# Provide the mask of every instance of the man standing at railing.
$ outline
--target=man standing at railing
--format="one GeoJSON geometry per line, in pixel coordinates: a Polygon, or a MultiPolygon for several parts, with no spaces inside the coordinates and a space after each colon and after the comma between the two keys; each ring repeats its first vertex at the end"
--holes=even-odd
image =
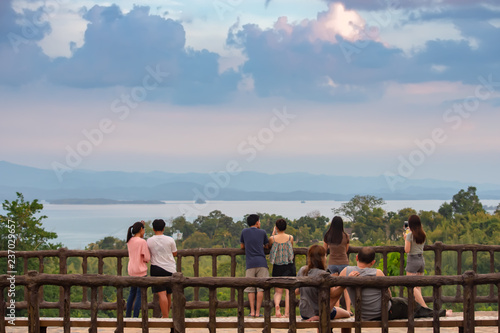
{"type": "MultiPolygon", "coordinates": [[[[150,276],[171,276],[176,270],[176,263],[174,257],[177,256],[177,250],[175,242],[172,237],[167,236],[163,234],[166,224],[163,219],[155,219],[152,224],[155,235],[149,238],[147,242],[151,255],[151,261],[150,276]]],[[[171,299],[172,289],[166,285],[161,286],[153,286],[152,289],[153,293],[158,293],[161,312],[162,312],[162,318],[168,318],[171,305],[171,299]]]]}
{"type": "MultiPolygon", "coordinates": [[[[259,216],[255,214],[252,214],[247,217],[247,223],[249,227],[243,230],[240,238],[241,248],[245,250],[246,260],[246,277],[269,277],[269,272],[264,249],[268,247],[269,241],[266,232],[260,229],[260,220],[259,216]]],[[[260,317],[260,309],[263,299],[263,288],[247,287],[244,291],[248,293],[248,298],[250,305],[250,312],[249,316],[254,317],[260,317]]]]}

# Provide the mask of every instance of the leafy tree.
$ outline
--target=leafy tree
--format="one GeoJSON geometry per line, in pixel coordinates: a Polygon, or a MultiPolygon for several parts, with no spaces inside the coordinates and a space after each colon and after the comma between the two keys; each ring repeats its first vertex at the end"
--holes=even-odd
{"type": "Polygon", "coordinates": [[[443,217],[447,219],[451,219],[453,215],[453,207],[450,203],[446,202],[444,202],[440,207],[438,210],[438,213],[442,215],[443,217]]]}
{"type": "Polygon", "coordinates": [[[171,227],[166,227],[166,228],[165,232],[170,235],[172,235],[177,231],[181,233],[183,239],[186,239],[196,231],[196,226],[192,223],[186,220],[185,216],[183,215],[184,216],[179,216],[173,219],[171,223],[171,227]]]}
{"type": "Polygon", "coordinates": [[[217,229],[222,228],[226,228],[232,224],[233,224],[233,219],[225,214],[218,210],[214,211],[210,212],[208,216],[199,216],[195,219],[193,223],[197,230],[208,235],[212,239],[217,229]]]}
{"type": "Polygon", "coordinates": [[[2,249],[7,249],[8,245],[9,225],[15,224],[16,246],[16,251],[25,251],[47,249],[56,249],[63,245],[59,243],[55,244],[49,242],[49,240],[56,239],[58,235],[54,232],[46,231],[42,226],[42,220],[48,218],[45,214],[38,217],[34,216],[43,210],[43,204],[39,203],[37,199],[31,201],[25,201],[24,196],[20,193],[16,191],[17,199],[13,201],[5,200],[2,206],[3,210],[7,212],[7,215],[0,215],[0,243],[2,249]],[[14,222],[9,222],[9,220],[14,222]]]}
{"type": "Polygon", "coordinates": [[[403,221],[408,221],[408,220],[411,215],[415,215],[417,214],[416,210],[415,210],[412,208],[406,207],[408,208],[404,208],[398,211],[398,216],[401,223],[405,222],[403,221]]]}
{"type": "Polygon", "coordinates": [[[355,195],[349,202],[342,204],[340,208],[332,209],[334,214],[342,215],[348,217],[353,223],[358,222],[361,218],[365,218],[372,213],[374,209],[381,206],[385,204],[385,202],[382,198],[378,198],[374,196],[368,195],[363,196],[359,195],[355,195]]]}
{"type": "Polygon", "coordinates": [[[293,223],[296,227],[297,226],[307,225],[310,229],[313,232],[319,229],[321,233],[325,233],[326,231],[326,227],[329,221],[328,217],[323,216],[319,215],[309,215],[301,217],[293,223]]]}
{"type": "Polygon", "coordinates": [[[443,220],[443,216],[434,211],[419,211],[419,216],[424,227],[424,228],[428,228],[428,230],[434,230],[443,220]]]}
{"type": "Polygon", "coordinates": [[[395,240],[393,241],[399,240],[402,236],[404,221],[408,220],[409,216],[416,214],[415,210],[411,208],[403,208],[396,213],[394,212],[389,212],[386,214],[384,224],[385,222],[386,239],[395,240]]]}
{"type": "Polygon", "coordinates": [[[209,248],[212,246],[212,242],[209,236],[205,233],[198,231],[196,231],[186,239],[182,244],[183,248],[187,249],[188,248],[209,248]]]}
{"type": "MultiPolygon", "coordinates": [[[[401,255],[400,253],[392,252],[393,253],[388,253],[387,258],[387,276],[399,276],[400,274],[400,265],[401,255]]],[[[380,260],[379,264],[378,264],[377,268],[383,271],[383,260],[380,260]]]]}
{"type": "Polygon", "coordinates": [[[109,236],[106,237],[94,243],[91,243],[86,246],[86,250],[90,250],[109,249],[127,249],[126,241],[125,240],[121,240],[115,237],[109,236]]]}
{"type": "Polygon", "coordinates": [[[294,238],[298,246],[305,247],[307,247],[312,244],[310,244],[311,240],[310,231],[310,227],[304,224],[297,228],[297,234],[294,238]]]}
{"type": "Polygon", "coordinates": [[[451,204],[453,208],[454,213],[465,215],[469,214],[486,213],[476,193],[476,187],[469,186],[467,191],[461,190],[453,196],[451,204]]]}
{"type": "Polygon", "coordinates": [[[386,226],[386,239],[392,240],[394,241],[399,240],[402,236],[403,223],[401,217],[398,213],[390,211],[391,212],[387,212],[384,218],[386,226]]]}
{"type": "Polygon", "coordinates": [[[382,234],[384,239],[389,237],[390,229],[387,224],[387,220],[385,217],[385,211],[379,207],[385,204],[384,199],[369,195],[362,196],[360,195],[356,195],[348,202],[342,204],[340,208],[332,209],[334,214],[342,215],[352,220],[352,226],[355,237],[358,237],[361,242],[364,242],[370,239],[375,240],[376,235],[382,234]]]}

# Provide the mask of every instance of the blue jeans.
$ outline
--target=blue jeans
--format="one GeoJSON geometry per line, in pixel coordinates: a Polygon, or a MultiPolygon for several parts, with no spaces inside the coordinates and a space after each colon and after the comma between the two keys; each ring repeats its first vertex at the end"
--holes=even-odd
{"type": "Polygon", "coordinates": [[[139,317],[139,313],[141,308],[141,289],[138,287],[132,286],[130,289],[130,293],[127,301],[126,308],[126,317],[130,317],[131,316],[132,308],[133,306],[134,312],[134,317],[139,317]],[[134,301],[135,299],[135,303],[134,305],[134,301]]]}
{"type": "Polygon", "coordinates": [[[334,273],[340,274],[340,273],[344,268],[348,266],[349,265],[330,265],[329,264],[328,269],[332,275],[334,273]]]}

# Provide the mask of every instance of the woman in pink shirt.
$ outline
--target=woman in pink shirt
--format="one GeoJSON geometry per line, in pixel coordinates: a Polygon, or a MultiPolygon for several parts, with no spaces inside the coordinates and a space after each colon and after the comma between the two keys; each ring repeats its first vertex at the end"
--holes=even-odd
{"type": "MultiPolygon", "coordinates": [[[[144,225],[144,221],[134,223],[134,225],[128,228],[127,237],[127,245],[129,257],[128,270],[128,275],[133,276],[142,277],[147,276],[147,268],[146,263],[150,261],[150,253],[146,241],[143,239],[145,231],[144,225]]],[[[139,287],[131,286],[130,293],[127,301],[126,310],[126,318],[131,316],[132,307],[134,310],[134,317],[138,317],[141,306],[141,290],[139,287]]]]}

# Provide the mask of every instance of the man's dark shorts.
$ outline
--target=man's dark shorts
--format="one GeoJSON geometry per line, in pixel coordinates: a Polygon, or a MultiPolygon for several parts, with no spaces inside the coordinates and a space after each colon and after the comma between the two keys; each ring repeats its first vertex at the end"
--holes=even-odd
{"type": "MultiPolygon", "coordinates": [[[[399,297],[392,297],[391,300],[392,305],[390,311],[389,309],[389,313],[388,320],[403,319],[408,319],[408,299],[399,297]]],[[[431,308],[423,307],[415,302],[415,307],[414,318],[433,317],[434,312],[431,308]]],[[[439,316],[442,317],[446,316],[446,310],[442,308],[439,312],[439,316]]]]}
{"type": "MultiPolygon", "coordinates": [[[[155,265],[151,265],[150,271],[150,275],[153,276],[161,276],[163,277],[168,276],[172,276],[172,273],[167,271],[160,267],[155,265]]],[[[161,285],[163,286],[152,286],[152,290],[154,294],[159,292],[166,291],[168,295],[169,294],[172,294],[172,288],[166,285],[161,285]]]]}

